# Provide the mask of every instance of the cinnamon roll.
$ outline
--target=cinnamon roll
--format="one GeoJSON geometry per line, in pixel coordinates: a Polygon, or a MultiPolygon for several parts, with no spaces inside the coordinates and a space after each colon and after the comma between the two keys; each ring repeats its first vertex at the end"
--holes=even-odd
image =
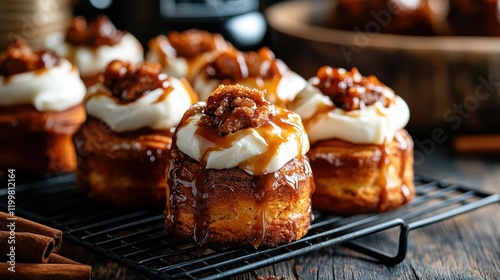
{"type": "Polygon", "coordinates": [[[71,137],[75,131],[85,119],[85,110],[81,103],[85,95],[85,87],[79,76],[78,70],[67,60],[59,57],[53,52],[49,50],[33,51],[23,40],[15,39],[0,56],[0,135],[0,169],[12,169],[35,173],[57,173],[73,171],[76,166],[76,157],[71,137]]]}
{"type": "Polygon", "coordinates": [[[237,85],[221,85],[211,95],[206,102],[199,102],[187,111],[175,131],[167,171],[167,204],[166,227],[173,235],[194,241],[201,246],[274,246],[297,240],[306,234],[311,222],[310,196],[314,189],[311,170],[306,154],[309,147],[309,142],[298,115],[281,107],[273,105],[264,99],[264,92],[237,85]]]}
{"type": "Polygon", "coordinates": [[[151,63],[136,64],[115,60],[110,63],[103,74],[102,82],[89,88],[86,106],[89,118],[75,134],[74,139],[78,157],[77,180],[79,187],[92,199],[124,207],[159,206],[165,204],[165,171],[173,128],[177,125],[186,109],[197,100],[188,83],[161,73],[160,65],[151,63]]]}
{"type": "Polygon", "coordinates": [[[364,77],[354,68],[350,71],[325,66],[319,69],[317,76],[310,79],[307,86],[288,107],[298,113],[302,118],[312,146],[308,153],[317,189],[312,198],[314,209],[344,214],[351,214],[392,210],[410,201],[415,193],[413,182],[413,141],[407,132],[403,129],[409,119],[409,109],[404,100],[373,76],[364,77]]]}

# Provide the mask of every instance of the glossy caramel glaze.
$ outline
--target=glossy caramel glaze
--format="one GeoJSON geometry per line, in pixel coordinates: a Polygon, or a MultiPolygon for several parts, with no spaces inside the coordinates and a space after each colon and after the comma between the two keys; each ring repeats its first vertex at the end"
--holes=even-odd
{"type": "Polygon", "coordinates": [[[77,179],[79,187],[92,199],[122,207],[152,207],[163,206],[165,202],[165,190],[166,186],[165,173],[167,158],[171,143],[172,130],[159,131],[146,128],[124,133],[115,133],[104,123],[90,116],[75,134],[74,139],[78,158],[77,179]]]}
{"type": "Polygon", "coordinates": [[[111,22],[108,17],[101,15],[92,20],[88,23],[84,17],[78,16],[73,19],[65,34],[65,41],[74,46],[84,46],[94,48],[105,45],[113,46],[119,43],[123,37],[123,33],[117,29],[111,22]]]}
{"type": "Polygon", "coordinates": [[[81,104],[60,112],[39,112],[34,106],[28,105],[8,106],[0,107],[0,167],[4,170],[14,168],[17,170],[41,174],[46,173],[59,173],[74,171],[76,167],[76,160],[75,149],[71,139],[72,135],[85,120],[85,108],[81,104]]]}
{"type": "Polygon", "coordinates": [[[306,234],[311,222],[310,194],[315,190],[312,173],[306,156],[299,158],[293,159],[276,172],[260,176],[253,176],[238,168],[217,170],[203,168],[200,164],[177,149],[174,145],[171,151],[167,172],[167,203],[166,228],[176,236],[194,241],[200,246],[243,247],[250,246],[257,247],[261,246],[268,247],[287,243],[299,239],[306,234]]]}
{"type": "Polygon", "coordinates": [[[223,49],[231,47],[230,43],[224,40],[224,38],[219,34],[193,29],[192,29],[181,32],[173,31],[167,35],[168,41],[170,44],[171,48],[163,49],[162,53],[169,57],[183,57],[188,59],[192,59],[207,52],[223,49]]]}
{"type": "Polygon", "coordinates": [[[332,68],[328,66],[323,66],[318,70],[317,75],[318,79],[314,80],[312,85],[318,88],[324,95],[328,96],[335,105],[337,107],[347,111],[358,110],[371,105],[378,101],[385,107],[389,107],[395,95],[386,92],[386,86],[383,84],[374,76],[363,77],[355,67],[350,71],[340,68],[332,68]]]}
{"type": "Polygon", "coordinates": [[[168,79],[168,75],[161,73],[160,65],[153,63],[146,63],[132,64],[125,61],[115,60],[110,62],[102,75],[102,84],[109,90],[103,93],[113,98],[117,101],[122,104],[132,103],[146,94],[157,89],[164,89],[165,94],[159,97],[164,100],[166,97],[173,89],[168,79]]]}
{"type": "Polygon", "coordinates": [[[35,74],[42,74],[48,68],[50,68],[58,64],[60,59],[53,51],[45,49],[37,51],[35,51],[20,38],[15,38],[6,48],[4,52],[0,54],[0,76],[6,77],[3,83],[8,83],[10,76],[22,73],[35,71],[35,74]]]}
{"type": "Polygon", "coordinates": [[[166,36],[160,35],[152,39],[148,43],[149,49],[149,53],[154,53],[156,56],[155,60],[161,64],[167,74],[171,74],[179,78],[185,78],[192,83],[192,77],[207,60],[210,56],[220,51],[233,48],[229,42],[225,41],[223,37],[219,34],[193,29],[181,32],[173,31],[166,36]],[[172,61],[176,61],[176,59],[183,59],[187,65],[186,73],[182,75],[176,70],[170,67],[179,67],[175,62],[171,65],[172,61]]]}
{"type": "Polygon", "coordinates": [[[287,73],[291,71],[281,60],[275,58],[274,53],[265,46],[256,52],[251,51],[247,52],[242,52],[235,50],[228,50],[217,55],[206,64],[200,71],[199,75],[207,80],[218,80],[222,84],[240,84],[261,90],[266,90],[266,99],[274,104],[282,106],[287,103],[285,100],[281,100],[277,94],[278,86],[281,80],[287,73]]]}
{"type": "Polygon", "coordinates": [[[405,130],[399,130],[391,142],[380,145],[371,145],[355,144],[335,139],[318,142],[312,145],[308,154],[314,175],[315,184],[317,189],[312,198],[314,209],[343,214],[351,214],[388,211],[407,203],[414,197],[415,193],[413,182],[413,141],[405,130]]]}

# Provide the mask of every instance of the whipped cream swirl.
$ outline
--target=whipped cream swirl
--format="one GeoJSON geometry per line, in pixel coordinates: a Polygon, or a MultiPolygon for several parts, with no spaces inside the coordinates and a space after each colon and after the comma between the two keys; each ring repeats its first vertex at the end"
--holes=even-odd
{"type": "Polygon", "coordinates": [[[336,108],[330,98],[322,93],[318,88],[312,85],[317,77],[313,77],[306,88],[298,94],[295,100],[289,104],[289,108],[299,114],[302,118],[311,143],[323,140],[336,138],[353,143],[360,144],[382,144],[386,141],[391,141],[398,130],[404,128],[408,122],[410,114],[408,106],[404,100],[400,97],[395,95],[391,88],[385,87],[385,95],[394,96],[392,101],[388,108],[384,106],[378,101],[373,104],[357,110],[347,111],[340,108],[336,108]]]}
{"type": "Polygon", "coordinates": [[[100,83],[93,86],[89,89],[86,106],[88,114],[105,122],[113,131],[118,132],[132,131],[141,128],[150,128],[160,130],[167,130],[177,125],[184,113],[196,100],[191,88],[187,83],[173,77],[169,77],[170,86],[166,89],[160,88],[148,92],[138,99],[130,103],[122,104],[114,98],[106,94],[107,89],[100,83]]]}
{"type": "Polygon", "coordinates": [[[59,33],[50,35],[46,40],[45,44],[48,48],[54,50],[59,56],[67,58],[78,68],[82,77],[96,75],[105,69],[109,62],[116,59],[121,60],[125,60],[134,63],[143,61],[143,48],[139,41],[132,35],[128,33],[124,34],[120,42],[113,46],[103,45],[96,48],[93,48],[85,46],[74,46],[64,41],[64,35],[59,33]]]}
{"type": "MultiPolygon", "coordinates": [[[[180,124],[176,133],[177,137],[176,145],[181,151],[199,162],[205,162],[204,167],[208,169],[225,169],[238,167],[253,175],[261,175],[275,172],[292,159],[305,155],[309,149],[309,143],[306,132],[303,127],[299,115],[280,107],[276,107],[276,114],[270,117],[269,122],[262,126],[254,128],[246,128],[229,135],[208,139],[198,132],[200,128],[201,113],[195,114],[187,118],[180,124]]],[[[194,106],[205,106],[205,102],[199,102],[194,106]]]]}
{"type": "Polygon", "coordinates": [[[86,90],[77,70],[69,61],[61,58],[58,64],[53,67],[39,69],[34,71],[21,73],[6,77],[0,76],[0,105],[5,106],[29,104],[34,105],[37,110],[42,112],[49,111],[63,111],[77,105],[83,101],[86,90]]]}

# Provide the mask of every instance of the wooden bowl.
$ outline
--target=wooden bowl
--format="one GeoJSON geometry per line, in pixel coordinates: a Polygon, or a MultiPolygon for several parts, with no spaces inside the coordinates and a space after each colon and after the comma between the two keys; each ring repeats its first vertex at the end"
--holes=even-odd
{"type": "MultiPolygon", "coordinates": [[[[363,75],[374,75],[406,100],[411,110],[411,119],[409,125],[410,130],[426,131],[438,127],[449,132],[499,132],[500,128],[496,123],[500,118],[500,94],[498,88],[500,84],[500,38],[489,37],[409,36],[338,30],[315,24],[325,18],[331,10],[332,1],[292,1],[278,4],[269,8],[266,13],[267,19],[273,31],[272,46],[278,57],[285,61],[289,67],[306,78],[313,76],[321,65],[346,68],[357,67],[363,75]]],[[[374,18],[372,25],[381,24],[374,18]]],[[[362,25],[359,30],[366,30],[362,25]]]]}

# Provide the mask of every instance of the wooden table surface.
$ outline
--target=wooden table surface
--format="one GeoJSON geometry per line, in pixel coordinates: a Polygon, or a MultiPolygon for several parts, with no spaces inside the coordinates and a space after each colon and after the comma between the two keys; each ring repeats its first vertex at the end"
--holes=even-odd
{"type": "MultiPolygon", "coordinates": [[[[483,279],[500,279],[500,202],[444,221],[411,231],[406,259],[400,264],[393,266],[383,265],[358,253],[342,247],[324,250],[238,276],[236,279],[272,278],[274,276],[280,279],[483,279]]],[[[454,155],[451,150],[442,145],[415,166],[416,173],[428,175],[440,179],[446,179],[468,186],[476,187],[492,193],[500,193],[500,158],[468,157],[454,155]]],[[[62,254],[92,265],[95,279],[146,279],[141,274],[82,248],[67,243],[63,247],[62,254]]],[[[386,232],[365,238],[362,241],[390,251],[392,241],[397,237],[397,233],[386,232]]]]}

